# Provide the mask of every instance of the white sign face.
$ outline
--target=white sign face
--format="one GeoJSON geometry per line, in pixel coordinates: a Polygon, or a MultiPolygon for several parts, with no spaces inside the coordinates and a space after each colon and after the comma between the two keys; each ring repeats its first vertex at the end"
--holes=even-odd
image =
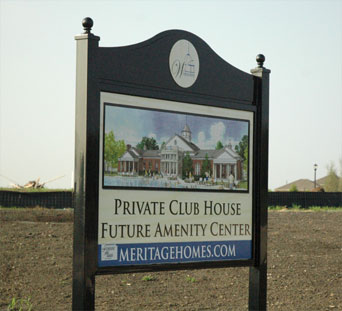
{"type": "Polygon", "coordinates": [[[199,60],[197,52],[195,48],[192,43],[188,41],[183,39],[176,42],[173,46],[170,53],[169,60],[169,65],[171,74],[175,82],[180,86],[184,88],[188,88],[194,84],[197,78],[199,71],[199,60]]]}
{"type": "Polygon", "coordinates": [[[197,105],[101,92],[99,215],[98,240],[98,267],[210,261],[243,260],[252,259],[252,209],[253,113],[228,109],[197,105]]]}

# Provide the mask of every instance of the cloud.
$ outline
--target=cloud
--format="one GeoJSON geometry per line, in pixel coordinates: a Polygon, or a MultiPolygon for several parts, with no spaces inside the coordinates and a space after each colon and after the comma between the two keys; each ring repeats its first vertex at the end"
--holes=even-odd
{"type": "Polygon", "coordinates": [[[206,148],[206,137],[204,132],[202,131],[198,133],[197,139],[197,143],[199,147],[203,149],[204,148],[206,148]]]}
{"type": "Polygon", "coordinates": [[[218,141],[221,141],[224,146],[231,144],[234,151],[235,146],[240,142],[238,141],[237,141],[232,137],[227,136],[227,129],[223,122],[220,121],[210,126],[207,136],[204,131],[200,131],[197,136],[197,141],[194,141],[195,144],[197,144],[199,148],[204,149],[215,149],[218,141]]]}
{"type": "Polygon", "coordinates": [[[211,126],[209,132],[211,137],[210,138],[211,141],[216,141],[216,142],[220,140],[222,143],[225,139],[224,138],[226,132],[226,128],[222,121],[216,123],[211,126]]]}
{"type": "Polygon", "coordinates": [[[157,135],[156,134],[151,132],[152,133],[149,133],[147,137],[150,138],[154,138],[156,140],[157,139],[157,135]]]}
{"type": "Polygon", "coordinates": [[[215,148],[218,141],[221,141],[224,145],[226,141],[225,137],[226,129],[226,128],[222,121],[213,124],[209,129],[209,137],[206,137],[205,132],[203,131],[199,132],[197,138],[197,142],[198,146],[202,149],[213,149],[215,148]]]}

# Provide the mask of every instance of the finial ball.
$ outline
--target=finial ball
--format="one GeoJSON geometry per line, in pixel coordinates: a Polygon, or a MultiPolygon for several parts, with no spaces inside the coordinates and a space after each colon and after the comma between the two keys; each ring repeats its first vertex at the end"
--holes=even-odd
{"type": "Polygon", "coordinates": [[[90,33],[91,29],[93,26],[93,20],[89,17],[87,17],[83,19],[82,22],[83,28],[84,26],[85,33],[90,33]]]}
{"type": "Polygon", "coordinates": [[[256,57],[256,62],[257,60],[258,67],[263,67],[263,63],[265,62],[265,56],[262,54],[258,54],[256,57]]]}

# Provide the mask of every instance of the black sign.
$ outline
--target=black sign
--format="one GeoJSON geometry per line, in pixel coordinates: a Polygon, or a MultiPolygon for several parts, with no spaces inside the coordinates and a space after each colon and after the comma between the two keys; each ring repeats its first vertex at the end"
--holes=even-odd
{"type": "Polygon", "coordinates": [[[250,288],[249,305],[251,310],[262,310],[266,308],[268,136],[269,71],[263,67],[264,55],[257,55],[258,66],[248,74],[239,70],[223,60],[202,40],[190,32],[175,30],[163,32],[148,40],[132,46],[108,48],[99,47],[99,38],[91,33],[92,19],[86,18],[82,21],[86,33],[76,36],[77,46],[75,172],[75,203],[73,279],[73,310],[94,310],[95,275],[128,272],[243,266],[250,266],[250,288]]]}

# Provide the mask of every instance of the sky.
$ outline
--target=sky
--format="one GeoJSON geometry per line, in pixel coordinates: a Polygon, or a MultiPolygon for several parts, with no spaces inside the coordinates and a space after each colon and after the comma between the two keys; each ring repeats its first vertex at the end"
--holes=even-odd
{"type": "Polygon", "coordinates": [[[141,141],[144,136],[155,139],[160,148],[163,142],[166,142],[176,134],[182,136],[182,131],[187,124],[191,132],[191,141],[201,149],[215,149],[219,141],[224,145],[232,144],[233,148],[241,141],[243,136],[248,134],[248,128],[249,122],[224,118],[206,117],[197,115],[148,110],[144,109],[130,108],[110,105],[106,105],[105,112],[105,132],[113,131],[116,140],[123,140],[125,143],[135,147],[141,141]],[[148,122],[142,122],[142,120],[148,120],[148,122]]]}
{"type": "MultiPolygon", "coordinates": [[[[123,46],[141,42],[165,30],[178,29],[189,31],[200,37],[220,56],[230,64],[248,73],[256,66],[255,57],[261,52],[266,58],[264,66],[270,69],[269,182],[270,190],[301,178],[314,179],[313,164],[318,163],[317,178],[325,176],[330,162],[337,164],[342,155],[342,1],[324,0],[298,1],[294,0],[280,1],[194,1],[80,1],[68,1],[0,0],[0,175],[8,177],[21,184],[39,177],[44,181],[63,175],[62,179],[46,184],[51,188],[71,188],[74,164],[76,42],[74,36],[83,32],[82,19],[88,15],[94,20],[93,33],[100,36],[100,46],[123,46]]],[[[9,186],[9,181],[0,176],[0,187],[9,186]]]]}

